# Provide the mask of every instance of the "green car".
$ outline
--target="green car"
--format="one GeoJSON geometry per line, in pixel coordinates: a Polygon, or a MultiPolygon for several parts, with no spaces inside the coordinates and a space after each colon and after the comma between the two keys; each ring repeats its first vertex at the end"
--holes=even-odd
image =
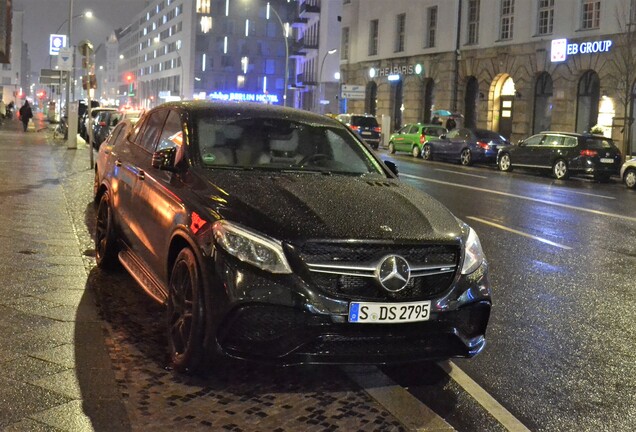
{"type": "Polygon", "coordinates": [[[390,136],[389,147],[389,152],[393,154],[398,151],[410,152],[414,158],[421,157],[423,144],[432,139],[437,139],[441,136],[447,134],[447,130],[443,127],[438,125],[417,123],[406,125],[390,136]]]}

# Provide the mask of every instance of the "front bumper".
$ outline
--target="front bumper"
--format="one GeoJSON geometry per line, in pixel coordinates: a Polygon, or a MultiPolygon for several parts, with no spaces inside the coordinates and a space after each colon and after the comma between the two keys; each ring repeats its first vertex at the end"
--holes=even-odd
{"type": "Polygon", "coordinates": [[[347,322],[349,301],[331,297],[297,275],[275,276],[244,267],[217,255],[214,267],[214,280],[210,289],[216,299],[216,310],[210,310],[209,323],[215,323],[209,328],[208,349],[235,358],[285,365],[308,363],[337,364],[381,364],[460,357],[473,357],[485,347],[485,333],[491,309],[490,290],[486,265],[467,277],[461,277],[448,291],[431,299],[431,316],[429,321],[413,323],[385,324],[356,324],[347,322]]]}

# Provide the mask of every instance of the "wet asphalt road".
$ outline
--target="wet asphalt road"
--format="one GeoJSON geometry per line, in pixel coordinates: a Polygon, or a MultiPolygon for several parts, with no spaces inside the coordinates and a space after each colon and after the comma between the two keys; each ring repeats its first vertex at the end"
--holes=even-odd
{"type": "Polygon", "coordinates": [[[456,364],[531,430],[560,431],[625,431],[636,428],[636,192],[628,190],[616,180],[606,184],[595,183],[586,179],[554,180],[546,175],[523,172],[503,173],[488,167],[463,167],[453,164],[415,160],[408,156],[383,154],[383,159],[393,159],[399,166],[402,180],[430,194],[445,204],[454,213],[476,229],[490,263],[494,305],[487,336],[489,344],[482,354],[471,360],[456,360],[456,364]],[[555,243],[549,244],[529,235],[555,243]]]}
{"type": "MultiPolygon", "coordinates": [[[[413,159],[407,156],[391,156],[399,165],[402,180],[434,196],[477,230],[490,263],[494,300],[486,350],[475,359],[453,361],[458,366],[531,431],[620,431],[636,429],[636,301],[634,277],[636,264],[636,194],[616,182],[601,185],[584,180],[555,181],[545,176],[522,172],[502,173],[487,167],[468,167],[413,159]],[[549,244],[527,236],[534,236],[555,244],[549,244]]],[[[336,367],[278,369],[249,365],[232,365],[221,374],[198,378],[180,377],[168,369],[160,308],[147,298],[125,272],[105,273],[93,267],[86,287],[94,290],[107,333],[106,339],[119,387],[126,404],[133,428],[264,430],[404,430],[398,419],[383,409],[336,367]]],[[[493,414],[434,363],[385,368],[381,370],[460,431],[505,431],[493,414]]],[[[82,241],[91,262],[94,212],[87,189],[80,192],[72,216],[86,225],[82,241]]]]}

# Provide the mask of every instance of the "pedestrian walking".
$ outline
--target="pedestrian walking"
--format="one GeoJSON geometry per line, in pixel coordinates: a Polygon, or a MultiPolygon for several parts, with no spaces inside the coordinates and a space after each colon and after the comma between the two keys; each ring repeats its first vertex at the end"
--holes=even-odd
{"type": "Polygon", "coordinates": [[[451,117],[449,117],[446,122],[446,128],[449,132],[450,131],[456,128],[456,124],[455,120],[451,117]]]}
{"type": "Polygon", "coordinates": [[[26,99],[25,102],[19,111],[20,119],[21,120],[23,125],[24,131],[25,133],[27,130],[28,124],[30,120],[33,116],[33,113],[29,103],[26,99]]]}

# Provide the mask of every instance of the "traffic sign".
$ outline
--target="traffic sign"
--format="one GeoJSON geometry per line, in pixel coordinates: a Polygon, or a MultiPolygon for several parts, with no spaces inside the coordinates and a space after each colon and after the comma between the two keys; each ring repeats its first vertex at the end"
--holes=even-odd
{"type": "Polygon", "coordinates": [[[361,85],[349,85],[343,84],[341,90],[341,98],[346,99],[356,99],[361,100],[365,99],[365,87],[361,85]]]}
{"type": "Polygon", "coordinates": [[[40,74],[39,83],[45,85],[60,85],[60,75],[62,78],[62,82],[65,83],[65,74],[62,73],[62,71],[53,69],[41,69],[40,74]]]}
{"type": "Polygon", "coordinates": [[[49,54],[53,56],[57,56],[62,48],[66,46],[67,36],[63,35],[51,34],[50,37],[49,54]]]}
{"type": "Polygon", "coordinates": [[[60,48],[58,58],[57,65],[59,70],[70,71],[72,70],[73,62],[72,52],[72,48],[60,48]]]}

